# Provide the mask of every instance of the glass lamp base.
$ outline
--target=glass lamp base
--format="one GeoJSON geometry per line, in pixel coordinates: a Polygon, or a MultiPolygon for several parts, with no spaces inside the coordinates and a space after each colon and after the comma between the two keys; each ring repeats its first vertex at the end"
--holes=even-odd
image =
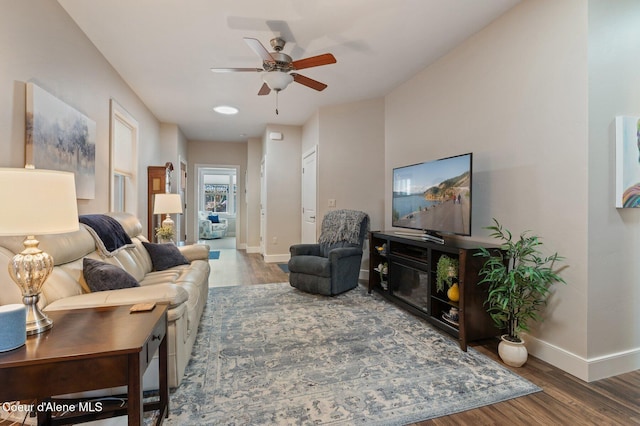
{"type": "Polygon", "coordinates": [[[39,309],[38,302],[40,297],[41,289],[47,278],[52,272],[54,264],[53,258],[48,254],[39,249],[39,243],[34,236],[28,236],[24,242],[25,249],[20,253],[15,255],[11,260],[8,270],[11,277],[21,290],[23,297],[23,302],[27,309],[26,324],[26,335],[38,334],[51,328],[54,323],[39,309]]]}

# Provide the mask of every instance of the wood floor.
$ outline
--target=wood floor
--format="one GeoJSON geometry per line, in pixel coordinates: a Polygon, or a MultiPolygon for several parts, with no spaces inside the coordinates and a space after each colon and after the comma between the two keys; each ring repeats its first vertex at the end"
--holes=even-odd
{"type": "MultiPolygon", "coordinates": [[[[542,392],[496,404],[415,424],[420,426],[435,425],[614,425],[640,425],[640,370],[615,377],[589,383],[580,380],[534,357],[530,357],[526,365],[512,370],[542,388],[542,392]]],[[[212,267],[210,286],[238,285],[286,282],[288,278],[278,265],[264,263],[260,254],[247,254],[241,250],[221,250],[220,260],[211,261],[212,267]]],[[[498,360],[497,351],[497,341],[490,340],[473,347],[492,359],[498,360]]]]}

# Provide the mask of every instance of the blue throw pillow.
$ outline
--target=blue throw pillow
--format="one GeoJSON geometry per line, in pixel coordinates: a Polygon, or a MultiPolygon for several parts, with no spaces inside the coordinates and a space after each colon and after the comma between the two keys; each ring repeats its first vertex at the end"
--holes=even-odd
{"type": "Polygon", "coordinates": [[[220,223],[218,215],[209,215],[208,219],[213,223],[220,223]]]}
{"type": "Polygon", "coordinates": [[[163,243],[159,244],[143,242],[143,244],[149,254],[155,271],[162,271],[175,266],[189,264],[189,262],[180,251],[173,243],[163,243]]]}
{"type": "Polygon", "coordinates": [[[83,275],[89,289],[93,292],[127,288],[134,287],[139,287],[139,284],[134,277],[120,267],[90,258],[83,258],[83,275]]]}

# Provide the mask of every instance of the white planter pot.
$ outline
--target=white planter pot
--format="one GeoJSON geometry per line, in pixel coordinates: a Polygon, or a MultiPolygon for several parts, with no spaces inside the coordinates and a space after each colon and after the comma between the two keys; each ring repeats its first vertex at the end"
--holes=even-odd
{"type": "Polygon", "coordinates": [[[501,341],[498,346],[498,353],[503,362],[508,365],[514,367],[520,367],[526,363],[528,356],[528,352],[523,341],[517,342],[513,342],[506,339],[507,335],[501,335],[501,341]]]}

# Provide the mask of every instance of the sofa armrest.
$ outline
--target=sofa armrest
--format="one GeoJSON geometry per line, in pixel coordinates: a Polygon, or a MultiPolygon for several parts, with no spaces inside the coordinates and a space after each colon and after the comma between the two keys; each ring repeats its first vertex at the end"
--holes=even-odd
{"type": "Polygon", "coordinates": [[[290,253],[292,257],[295,256],[305,255],[312,256],[321,256],[320,244],[296,244],[291,246],[290,247],[290,253]]]}
{"type": "Polygon", "coordinates": [[[161,303],[169,303],[169,310],[180,305],[187,301],[189,296],[187,291],[179,285],[171,284],[157,284],[152,285],[122,289],[94,292],[59,299],[46,306],[45,311],[49,311],[107,306],[112,306],[154,302],[161,303]]]}
{"type": "Polygon", "coordinates": [[[204,260],[208,261],[209,257],[209,245],[205,244],[190,244],[192,245],[178,246],[180,251],[190,263],[195,260],[204,260]]]}

